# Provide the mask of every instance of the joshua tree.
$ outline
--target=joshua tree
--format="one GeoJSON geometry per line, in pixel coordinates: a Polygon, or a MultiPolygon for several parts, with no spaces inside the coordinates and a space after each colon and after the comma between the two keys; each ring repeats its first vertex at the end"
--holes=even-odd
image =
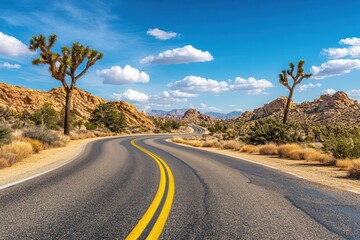
{"type": "Polygon", "coordinates": [[[300,60],[298,63],[296,76],[295,74],[294,76],[294,70],[295,66],[293,62],[290,63],[290,69],[288,70],[282,70],[281,74],[279,74],[279,82],[289,90],[289,96],[288,96],[285,108],[283,120],[283,123],[286,124],[288,119],[288,115],[290,110],[290,106],[294,92],[295,89],[297,85],[301,83],[303,79],[307,79],[311,77],[313,75],[304,73],[304,71],[303,67],[305,62],[304,60],[300,60]],[[292,86],[289,85],[288,77],[290,77],[293,81],[292,86]]]}
{"type": "Polygon", "coordinates": [[[77,80],[84,75],[90,67],[103,57],[103,54],[95,50],[91,50],[89,46],[85,47],[81,44],[77,42],[73,43],[71,49],[66,46],[61,49],[61,53],[52,52],[51,48],[53,47],[57,39],[56,34],[49,35],[48,42],[42,33],[38,36],[33,36],[30,42],[30,50],[35,51],[38,49],[40,50],[40,57],[33,60],[32,63],[36,65],[44,64],[49,65],[49,71],[52,77],[61,82],[64,88],[66,94],[64,128],[64,135],[70,135],[71,111],[71,103],[72,93],[76,86],[77,80]],[[83,67],[82,71],[77,73],[77,69],[81,66],[83,67]],[[66,80],[66,76],[70,78],[71,82],[69,84],[66,80]],[[87,59],[86,64],[82,65],[85,59],[87,59]]]}

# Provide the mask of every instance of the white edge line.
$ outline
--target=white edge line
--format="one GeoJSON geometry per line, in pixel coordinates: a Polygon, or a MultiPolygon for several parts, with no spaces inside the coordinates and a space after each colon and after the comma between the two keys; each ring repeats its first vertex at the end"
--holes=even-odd
{"type": "MultiPolygon", "coordinates": [[[[305,178],[296,174],[289,172],[283,171],[278,168],[266,164],[260,163],[255,161],[240,157],[225,153],[215,152],[213,153],[216,153],[230,157],[236,158],[241,160],[253,163],[259,165],[263,166],[280,171],[284,173],[286,173],[301,179],[305,179],[305,178]]],[[[214,152],[202,148],[198,148],[183,144],[179,144],[181,145],[186,147],[193,148],[209,152],[214,152]]],[[[173,142],[169,140],[171,139],[167,139],[164,141],[171,142],[174,144],[178,144],[173,142]]]]}
{"type": "Polygon", "coordinates": [[[46,174],[60,168],[76,159],[77,158],[84,152],[87,145],[88,144],[97,140],[100,140],[98,139],[94,139],[94,140],[87,143],[83,147],[83,148],[77,155],[73,157],[69,160],[62,164],[58,166],[44,172],[39,173],[29,177],[13,182],[3,185],[0,186],[0,191],[5,189],[16,185],[27,181],[35,178],[46,174]]]}
{"type": "Polygon", "coordinates": [[[347,189],[346,190],[348,191],[356,194],[360,194],[360,192],[355,190],[347,189]]]}

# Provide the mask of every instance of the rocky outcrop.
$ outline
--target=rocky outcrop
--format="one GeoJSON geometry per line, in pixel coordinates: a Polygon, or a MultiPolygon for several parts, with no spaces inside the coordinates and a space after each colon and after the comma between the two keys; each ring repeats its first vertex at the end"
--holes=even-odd
{"type": "MultiPolygon", "coordinates": [[[[65,100],[65,93],[63,88],[54,88],[47,92],[9,85],[10,84],[0,83],[0,107],[6,107],[17,113],[27,111],[31,113],[40,108],[46,103],[51,104],[58,113],[64,108],[65,100]]],[[[100,104],[106,102],[105,100],[99,97],[95,96],[88,92],[78,88],[74,90],[72,101],[73,110],[77,118],[89,119],[93,110],[100,104]]],[[[130,126],[141,126],[151,128],[154,126],[150,119],[148,119],[144,113],[140,113],[136,108],[136,107],[126,102],[117,102],[118,109],[124,112],[127,123],[130,126]]]]}
{"type": "MultiPolygon", "coordinates": [[[[339,91],[332,95],[327,94],[323,95],[311,102],[307,101],[300,104],[292,103],[289,118],[290,122],[304,122],[305,120],[317,123],[357,126],[360,126],[360,105],[358,101],[349,98],[347,94],[341,91],[339,91]]],[[[235,120],[240,121],[246,121],[244,122],[255,120],[261,118],[272,117],[281,119],[283,115],[283,112],[286,101],[286,97],[281,97],[253,111],[246,112],[240,117],[235,120]]]]}
{"type": "Polygon", "coordinates": [[[116,102],[117,108],[125,114],[125,118],[127,123],[130,124],[135,127],[142,127],[153,128],[154,124],[152,122],[146,115],[143,111],[139,112],[136,107],[129,103],[128,102],[120,101],[121,102],[116,102]]]}
{"type": "Polygon", "coordinates": [[[211,122],[214,120],[209,116],[201,113],[195,109],[189,109],[184,113],[183,120],[187,122],[193,123],[206,122],[211,122]]]}

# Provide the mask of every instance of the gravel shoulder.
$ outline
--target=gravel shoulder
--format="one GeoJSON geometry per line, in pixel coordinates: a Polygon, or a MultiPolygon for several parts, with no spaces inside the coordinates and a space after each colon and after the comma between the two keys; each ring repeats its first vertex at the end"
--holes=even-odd
{"type": "MultiPolygon", "coordinates": [[[[253,154],[243,153],[231,150],[227,150],[212,148],[208,148],[201,147],[197,148],[200,149],[211,152],[215,152],[217,153],[235,157],[244,160],[250,161],[259,164],[267,166],[296,176],[303,179],[320,184],[331,187],[343,190],[354,192],[360,194],[360,181],[347,178],[347,173],[339,168],[331,166],[326,166],[322,165],[317,162],[311,162],[300,160],[289,160],[281,158],[274,156],[268,156],[257,154],[253,154]]],[[[194,147],[182,144],[178,144],[188,147],[193,148],[196,148],[194,147]]]]}

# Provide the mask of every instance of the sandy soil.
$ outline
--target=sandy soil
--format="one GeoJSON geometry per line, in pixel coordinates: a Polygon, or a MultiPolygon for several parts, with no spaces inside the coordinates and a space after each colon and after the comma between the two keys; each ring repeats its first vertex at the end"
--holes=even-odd
{"type": "MultiPolygon", "coordinates": [[[[330,166],[326,166],[322,165],[317,162],[309,162],[301,160],[289,160],[277,157],[254,154],[243,153],[231,150],[227,150],[212,148],[200,148],[203,150],[214,152],[230,156],[236,157],[273,168],[280,170],[280,171],[288,173],[307,180],[309,181],[328,186],[357,193],[360,194],[360,180],[355,180],[346,178],[347,172],[336,167],[330,166]]],[[[191,147],[191,146],[180,144],[184,146],[191,147]]]]}

